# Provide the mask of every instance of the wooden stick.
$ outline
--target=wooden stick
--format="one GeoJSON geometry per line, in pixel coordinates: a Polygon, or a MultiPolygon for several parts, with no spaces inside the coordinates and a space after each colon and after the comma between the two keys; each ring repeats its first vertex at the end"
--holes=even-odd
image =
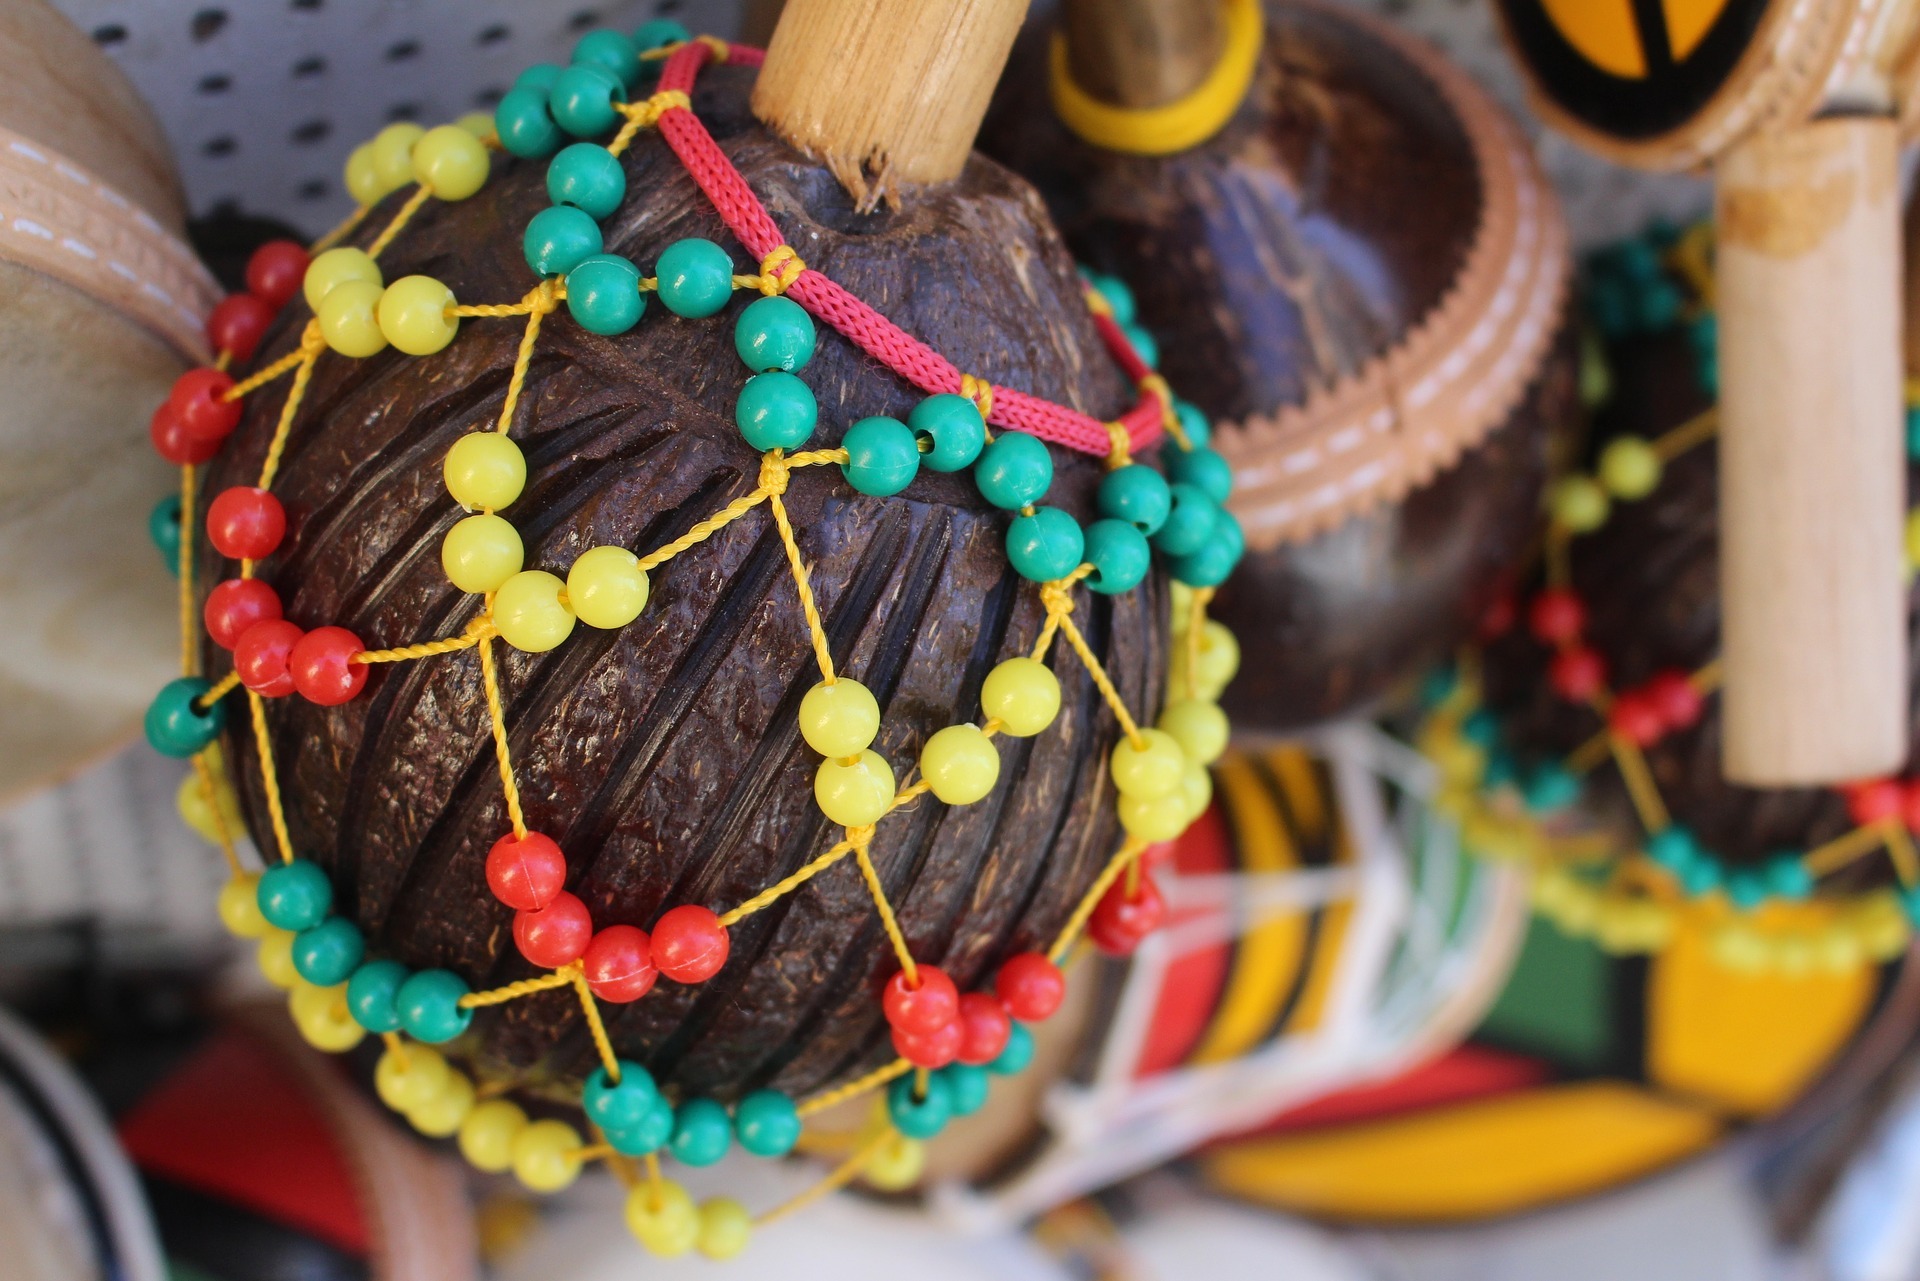
{"type": "Polygon", "coordinates": [[[787,0],[751,100],[754,113],[780,136],[827,165],[864,211],[884,199],[894,203],[902,186],[947,182],[959,176],[1023,16],[1027,0],[787,0]]]}
{"type": "Polygon", "coordinates": [[[1068,62],[1073,78],[1083,90],[1097,98],[1124,107],[1152,108],[1174,101],[1192,92],[1206,77],[1219,59],[1225,34],[1219,0],[1063,0],[1062,23],[1068,46],[1068,62]]]}
{"type": "Polygon", "coordinates": [[[1717,173],[1719,363],[1721,376],[1721,551],[1725,668],[1725,771],[1737,783],[1772,786],[1838,781],[1889,773],[1903,763],[1907,739],[1906,621],[1902,542],[1905,511],[1896,125],[1888,118],[1831,118],[1740,142],[1722,157],[1717,173]]]}

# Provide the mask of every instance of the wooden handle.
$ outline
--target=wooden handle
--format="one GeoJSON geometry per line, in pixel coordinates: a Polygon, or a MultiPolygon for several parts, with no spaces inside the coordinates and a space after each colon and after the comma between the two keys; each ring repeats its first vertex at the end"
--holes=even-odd
{"type": "Polygon", "coordinates": [[[896,197],[902,185],[948,182],[960,174],[1025,11],[1027,0],[788,0],[772,39],[751,100],[755,114],[781,137],[827,165],[863,210],[896,197]]]}
{"type": "Polygon", "coordinates": [[[1061,21],[1067,39],[1069,67],[1076,83],[1086,92],[1106,102],[1133,108],[1154,108],[1187,96],[1203,81],[1219,59],[1224,39],[1222,8],[1218,0],[1064,0],[1061,21]]]}
{"type": "Polygon", "coordinates": [[[1719,368],[1721,385],[1721,549],[1725,675],[1725,772],[1735,782],[1757,786],[1803,785],[1883,775],[1902,766],[1908,738],[1906,615],[1903,575],[1904,481],[1900,240],[1895,123],[1883,118],[1836,118],[1751,138],[1726,152],[1717,170],[1719,368]]]}

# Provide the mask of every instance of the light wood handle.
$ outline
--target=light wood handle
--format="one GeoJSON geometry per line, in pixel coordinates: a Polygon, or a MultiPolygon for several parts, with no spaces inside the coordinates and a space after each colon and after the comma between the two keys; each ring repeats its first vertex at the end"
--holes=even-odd
{"type": "Polygon", "coordinates": [[[1720,518],[1725,673],[1725,773],[1736,782],[1754,786],[1802,785],[1883,775],[1901,767],[1908,739],[1907,646],[1902,540],[1905,513],[1900,244],[1895,123],[1883,118],[1835,118],[1751,138],[1726,151],[1717,168],[1717,304],[1721,393],[1720,518]]]}
{"type": "Polygon", "coordinates": [[[754,113],[780,136],[826,165],[864,209],[897,197],[901,186],[947,182],[960,175],[1026,9],[1026,0],[788,0],[772,39],[751,100],[754,113]]]}
{"type": "Polygon", "coordinates": [[[1205,79],[1219,59],[1225,34],[1220,0],[1063,0],[1061,24],[1067,38],[1069,68],[1077,85],[1102,101],[1133,108],[1156,108],[1188,95],[1205,79]]]}

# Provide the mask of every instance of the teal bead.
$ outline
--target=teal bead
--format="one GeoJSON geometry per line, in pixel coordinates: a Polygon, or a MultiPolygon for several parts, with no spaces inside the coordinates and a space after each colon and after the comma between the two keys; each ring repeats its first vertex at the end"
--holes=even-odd
{"type": "Polygon", "coordinates": [[[725,1107],[711,1098],[698,1097],[683,1101],[675,1111],[669,1147],[675,1158],[689,1166],[704,1166],[714,1164],[724,1157],[731,1143],[731,1124],[725,1107]]]}
{"type": "Polygon", "coordinates": [[[1908,920],[1916,929],[1920,929],[1920,885],[1901,886],[1896,892],[1902,909],[1908,920]]]}
{"type": "Polygon", "coordinates": [[[1191,450],[1182,450],[1176,446],[1165,451],[1163,457],[1171,481],[1187,484],[1201,491],[1216,503],[1225,504],[1232,487],[1232,471],[1224,458],[1208,446],[1198,445],[1191,450]]]}
{"type": "Polygon", "coordinates": [[[915,1139],[931,1139],[941,1132],[952,1115],[952,1105],[946,1080],[939,1074],[928,1074],[923,1083],[918,1072],[897,1077],[889,1086],[886,1098],[889,1117],[894,1127],[902,1134],[915,1139]]]}
{"type": "Polygon", "coordinates": [[[1911,460],[1920,460],[1920,406],[1909,406],[1905,413],[1905,433],[1907,457],[1911,460]]]}
{"type": "Polygon", "coordinates": [[[975,484],[988,502],[1003,509],[1016,510],[1036,503],[1045,496],[1053,480],[1054,466],[1047,446],[1036,437],[1018,431],[1004,431],[984,449],[974,468],[975,484]]]}
{"type": "Polygon", "coordinates": [[[1189,445],[1196,447],[1204,446],[1209,443],[1211,435],[1211,426],[1206,417],[1198,407],[1187,401],[1175,399],[1174,408],[1189,445]]]}
{"type": "Polygon", "coordinates": [[[333,900],[333,888],[323,869],[310,860],[297,858],[270,866],[261,874],[256,891],[258,908],[269,923],[283,930],[299,932],[316,926],[327,919],[333,900]]]}
{"type": "Polygon", "coordinates": [[[735,422],[749,446],[761,452],[777,448],[789,451],[797,449],[806,442],[817,424],[818,412],[815,396],[805,382],[791,374],[775,371],[751,376],[736,399],[735,422]]]}
{"type": "Polygon", "coordinates": [[[1123,324],[1121,328],[1128,342],[1142,361],[1150,369],[1157,368],[1159,361],[1159,350],[1157,341],[1150,333],[1140,326],[1132,324],[1123,324]]]}
{"type": "Polygon", "coordinates": [[[771,1158],[785,1156],[796,1144],[802,1131],[802,1122],[793,1100],[778,1091],[760,1090],[747,1095],[736,1105],[734,1119],[735,1134],[742,1148],[753,1155],[771,1158]]]}
{"type": "Polygon", "coordinates": [[[1500,739],[1498,719],[1488,709],[1482,708],[1470,714],[1463,722],[1461,728],[1462,735],[1470,742],[1484,749],[1490,749],[1496,746],[1500,739]]]}
{"type": "Polygon", "coordinates": [[[1647,283],[1661,279],[1663,275],[1659,251],[1649,238],[1635,237],[1611,247],[1611,266],[1628,280],[1637,283],[1647,283]]]}
{"type": "Polygon", "coordinates": [[[620,118],[614,104],[622,99],[624,91],[620,79],[601,67],[575,65],[561,71],[549,92],[548,109],[555,123],[563,130],[576,137],[589,138],[609,133],[620,118]]]}
{"type": "Polygon", "coordinates": [[[605,219],[617,210],[626,193],[626,177],[619,159],[600,144],[581,142],[568,145],[550,162],[545,179],[549,198],[557,205],[573,205],[595,219],[605,219]]]}
{"type": "Polygon", "coordinates": [[[398,992],[410,973],[405,966],[393,960],[382,959],[363,962],[348,980],[346,998],[350,1013],[357,1023],[368,1032],[382,1034],[399,1031],[402,1025],[397,1002],[398,992]]]}
{"type": "Polygon", "coordinates": [[[169,573],[177,577],[179,572],[180,549],[182,540],[182,510],[179,494],[172,494],[160,500],[151,511],[148,524],[149,535],[169,573]]]}
{"type": "Polygon", "coordinates": [[[1760,906],[1769,896],[1763,869],[1736,869],[1728,873],[1725,884],[1727,895],[1735,907],[1742,911],[1751,911],[1760,906]]]}
{"type": "Polygon", "coordinates": [[[985,425],[976,405],[965,397],[953,394],[940,394],[925,398],[916,405],[906,422],[916,436],[931,442],[931,447],[921,460],[931,470],[943,473],[957,472],[973,464],[979,457],[985,445],[985,425]]]}
{"type": "Polygon", "coordinates": [[[1771,856],[1765,868],[1765,876],[1769,890],[1774,894],[1792,901],[1804,900],[1812,894],[1815,878],[1796,853],[1785,851],[1771,856]]]}
{"type": "Polygon", "coordinates": [[[1096,507],[1103,516],[1126,522],[1143,535],[1153,535],[1165,523],[1171,508],[1171,495],[1167,481],[1151,467],[1136,462],[1108,472],[1099,484],[1096,495],[1096,507]]]}
{"type": "Polygon", "coordinates": [[[645,298],[639,289],[641,274],[635,265],[623,257],[609,254],[595,254],[582,260],[567,273],[567,307],[574,320],[590,332],[603,335],[617,335],[632,329],[644,312],[645,298]]]}
{"type": "Polygon", "coordinates": [[[618,79],[624,89],[631,89],[638,82],[640,75],[639,52],[633,40],[621,32],[609,29],[599,29],[586,34],[576,43],[571,56],[571,63],[577,66],[590,65],[608,71],[618,79]]]}
{"type": "Polygon", "coordinates": [[[1166,520],[1151,540],[1155,548],[1167,556],[1177,558],[1196,553],[1204,546],[1213,532],[1220,509],[1212,499],[1194,487],[1180,482],[1170,484],[1171,506],[1166,520]]]}
{"type": "Polygon", "coordinates": [[[1459,683],[1459,673],[1451,666],[1444,666],[1434,670],[1422,679],[1419,696],[1422,707],[1429,710],[1437,707],[1453,694],[1459,683]]]}
{"type": "Polygon", "coordinates": [[[1684,300],[1677,286],[1664,278],[1644,284],[1637,293],[1638,326],[1643,332],[1656,333],[1669,328],[1679,320],[1684,307],[1684,300]]]}
{"type": "Polygon", "coordinates": [[[512,155],[526,159],[536,159],[553,154],[564,140],[564,135],[550,114],[546,89],[516,88],[506,93],[496,107],[494,115],[495,128],[503,148],[512,155]]]}
{"type": "Polygon", "coordinates": [[[1722,887],[1724,880],[1724,871],[1720,863],[1709,854],[1703,852],[1700,858],[1689,865],[1678,874],[1682,888],[1690,897],[1703,897],[1722,887]]]}
{"type": "Polygon", "coordinates": [[[536,92],[544,98],[550,91],[561,70],[558,65],[550,63],[535,63],[520,73],[513,82],[509,89],[528,89],[536,92]]]}
{"type": "Polygon", "coordinates": [[[608,1143],[623,1155],[638,1157],[649,1155],[657,1151],[667,1143],[672,1136],[674,1128],[674,1108],[661,1098],[636,1121],[630,1124],[616,1127],[602,1126],[608,1143]]]}
{"type": "Polygon", "coordinates": [[[298,933],[292,946],[292,957],[295,969],[306,981],[317,986],[330,987],[348,980],[363,960],[365,949],[364,937],[356,925],[345,917],[332,916],[298,933]]]}
{"type": "Polygon", "coordinates": [[[726,251],[713,241],[701,238],[685,238],[672,243],[660,254],[656,267],[661,303],[674,314],[690,318],[702,318],[714,315],[723,309],[732,296],[734,265],[726,251]]]}
{"type": "Polygon", "coordinates": [[[1134,324],[1137,319],[1137,301],[1129,286],[1119,277],[1109,274],[1098,276],[1096,286],[1108,303],[1116,323],[1125,326],[1134,324]]]}
{"type": "Polygon", "coordinates": [[[840,468],[850,484],[861,494],[885,498],[903,491],[916,476],[920,462],[918,443],[911,429],[897,419],[881,416],[872,416],[855,421],[847,430],[841,443],[850,456],[840,468]]]}
{"type": "Polygon", "coordinates": [[[642,1065],[621,1058],[618,1062],[620,1076],[617,1083],[610,1078],[604,1066],[596,1068],[587,1080],[583,1091],[582,1104],[586,1117],[604,1130],[630,1130],[639,1125],[663,1102],[653,1077],[642,1065]]]}
{"type": "Polygon", "coordinates": [[[1036,582],[1050,582],[1063,578],[1082,563],[1085,550],[1085,537],[1077,521],[1062,509],[1048,506],[1036,508],[1031,514],[1015,516],[1006,534],[1006,549],[1010,564],[1020,576],[1036,582]]]}
{"type": "Polygon", "coordinates": [[[1168,567],[1170,574],[1178,581],[1193,587],[1217,587],[1229,577],[1244,553],[1244,536],[1236,518],[1224,508],[1216,507],[1214,526],[1206,542],[1195,552],[1185,556],[1173,557],[1168,567]]]}
{"type": "Polygon", "coordinates": [[[1035,1044],[1031,1033],[1022,1023],[1012,1022],[1009,1039],[1001,1054],[987,1066],[989,1071],[998,1075],[1014,1075],[1026,1069],[1031,1063],[1035,1054],[1035,1044]]]}
{"type": "Polygon", "coordinates": [[[1515,783],[1518,777],[1518,765],[1511,753],[1502,748],[1497,747],[1488,751],[1480,785],[1486,789],[1498,789],[1515,783]]]}
{"type": "Polygon", "coordinates": [[[990,1075],[985,1067],[961,1063],[955,1063],[939,1070],[938,1074],[945,1083],[952,1114],[957,1117],[969,1116],[979,1111],[987,1103],[990,1087],[990,1075]]]}
{"type": "Polygon", "coordinates": [[[668,45],[686,43],[692,38],[689,30],[683,25],[670,19],[656,18],[640,25],[634,32],[633,40],[639,51],[644,52],[662,48],[668,45]]]}
{"type": "Polygon", "coordinates": [[[800,305],[785,297],[761,297],[744,308],[735,324],[735,348],[742,361],[755,373],[773,370],[794,372],[806,365],[816,350],[816,334],[813,320],[800,305]]]}
{"type": "Polygon", "coordinates": [[[1522,785],[1522,798],[1527,808],[1534,813],[1548,814],[1564,809],[1578,799],[1582,789],[1579,777],[1556,762],[1544,762],[1528,772],[1522,785]]]}
{"type": "Polygon", "coordinates": [[[202,709],[196,701],[211,690],[210,682],[198,677],[180,677],[163,686],[149,706],[144,719],[145,734],[150,745],[161,754],[177,758],[191,757],[211,744],[224,727],[226,712],[224,699],[202,709]]]}
{"type": "Polygon", "coordinates": [[[1095,568],[1085,581],[1091,592],[1113,595],[1132,590],[1144,579],[1150,566],[1151,555],[1147,537],[1132,525],[1118,519],[1101,519],[1088,524],[1084,534],[1084,559],[1095,568]]]}
{"type": "Polygon", "coordinates": [[[1707,856],[1690,830],[1680,824],[1673,824],[1649,836],[1646,847],[1647,854],[1655,862],[1678,876],[1707,856]]]}
{"type": "Polygon", "coordinates": [[[473,1019],[473,1010],[460,1008],[459,1001],[470,992],[468,984],[457,975],[445,969],[429,969],[412,974],[401,986],[395,998],[403,1029],[415,1039],[428,1044],[439,1044],[450,1040],[464,1032],[473,1019]]]}
{"type": "Polygon", "coordinates": [[[565,275],[585,259],[602,251],[603,241],[599,225],[589,214],[573,206],[555,205],[541,211],[530,220],[523,237],[523,250],[528,265],[540,276],[565,275]]]}

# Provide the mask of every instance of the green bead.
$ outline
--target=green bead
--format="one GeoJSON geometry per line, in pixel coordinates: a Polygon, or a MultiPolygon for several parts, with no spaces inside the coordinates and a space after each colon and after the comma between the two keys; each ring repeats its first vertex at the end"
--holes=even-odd
{"type": "Polygon", "coordinates": [[[1052,482],[1054,471],[1052,459],[1046,445],[1037,438],[1021,432],[1008,431],[1002,433],[984,449],[974,469],[975,482],[982,496],[997,507],[1014,510],[1037,503],[1047,492],[1052,482]]]}
{"type": "Polygon", "coordinates": [[[1679,873],[1679,880],[1684,891],[1691,897],[1704,897],[1723,887],[1724,870],[1718,861],[1709,854],[1703,852],[1702,856],[1679,873]]]}
{"type": "Polygon", "coordinates": [[[172,494],[160,500],[149,515],[148,532],[168,572],[177,577],[179,572],[180,549],[182,538],[182,510],[179,494],[172,494]]]}
{"type": "Polygon", "coordinates": [[[600,144],[581,142],[568,145],[549,163],[546,180],[549,197],[557,205],[573,205],[595,219],[605,219],[617,210],[626,193],[626,180],[624,170],[617,157],[600,144]]]}
{"type": "Polygon", "coordinates": [[[1905,433],[1907,457],[1911,460],[1920,460],[1920,406],[1908,406],[1905,415],[1905,433]]]}
{"type": "Polygon", "coordinates": [[[692,38],[688,28],[671,19],[657,18],[640,25],[634,32],[633,41],[639,51],[646,52],[674,44],[686,43],[692,38]]]}
{"type": "Polygon", "coordinates": [[[1165,451],[1164,460],[1171,481],[1187,484],[1199,490],[1217,503],[1225,503],[1232,487],[1232,470],[1223,457],[1206,445],[1196,445],[1192,450],[1185,450],[1175,447],[1165,451]]]}
{"type": "Polygon", "coordinates": [[[940,1074],[929,1074],[923,1082],[917,1073],[909,1073],[894,1080],[889,1086],[886,1098],[889,1119],[900,1133],[914,1139],[932,1139],[943,1129],[952,1115],[952,1106],[946,1080],[940,1074]]]}
{"type": "Polygon", "coordinates": [[[1579,777],[1556,762],[1545,762],[1528,772],[1522,784],[1522,799],[1529,810],[1543,814],[1557,812],[1577,800],[1582,789],[1579,777]]]}
{"type": "Polygon", "coordinates": [[[473,1010],[460,1008],[459,1001],[470,992],[468,984],[457,975],[445,969],[431,969],[413,973],[401,986],[396,996],[396,1005],[405,1031],[417,1040],[430,1044],[438,1044],[452,1039],[466,1030],[473,1018],[473,1010]]]}
{"type": "Polygon", "coordinates": [[[816,399],[807,384],[792,374],[775,371],[751,376],[736,399],[735,414],[736,425],[750,446],[761,453],[775,448],[791,451],[797,449],[807,441],[817,423],[818,412],[816,399]]]}
{"type": "Polygon", "coordinates": [[[589,65],[608,71],[616,77],[625,89],[630,89],[639,81],[640,69],[635,42],[623,33],[609,29],[599,29],[586,34],[576,43],[571,56],[571,63],[576,66],[589,65]]]}
{"type": "Polygon", "coordinates": [[[1771,892],[1783,898],[1796,901],[1806,899],[1812,892],[1815,878],[1798,855],[1789,850],[1770,856],[1765,868],[1766,881],[1771,892]]]}
{"type": "Polygon", "coordinates": [[[957,1117],[971,1116],[986,1104],[990,1089],[990,1076],[986,1067],[960,1063],[954,1063],[940,1070],[938,1075],[945,1081],[952,1114],[957,1117]]]}
{"type": "Polygon", "coordinates": [[[664,1098],[660,1098],[636,1121],[624,1126],[602,1127],[609,1144],[624,1155],[638,1157],[654,1153],[667,1143],[673,1134],[674,1122],[674,1109],[664,1098]]]}
{"type": "Polygon", "coordinates": [[[1159,361],[1159,350],[1157,342],[1150,333],[1140,326],[1132,324],[1124,324],[1120,327],[1128,342],[1142,361],[1151,369],[1156,368],[1159,361]]]}
{"type": "Polygon", "coordinates": [[[1097,278],[1096,287],[1107,300],[1117,324],[1132,325],[1137,319],[1137,301],[1129,286],[1119,277],[1109,274],[1103,274],[1097,278]]]}
{"type": "Polygon", "coordinates": [[[716,314],[724,308],[732,295],[734,266],[727,252],[713,241],[701,238],[685,238],[672,243],[660,254],[656,268],[661,303],[674,314],[690,318],[703,318],[716,314]]]}
{"type": "Polygon", "coordinates": [[[536,159],[553,154],[565,138],[552,118],[547,105],[547,94],[544,89],[516,88],[506,93],[496,107],[494,118],[496,132],[503,148],[512,155],[526,159],[536,159]]]}
{"type": "Polygon", "coordinates": [[[1236,518],[1224,508],[1217,508],[1214,527],[1207,540],[1198,550],[1185,556],[1173,557],[1167,569],[1176,580],[1191,587],[1217,587],[1229,577],[1244,553],[1244,536],[1236,518]]]}
{"type": "Polygon", "coordinates": [[[1706,856],[1690,829],[1678,824],[1672,824],[1648,837],[1646,852],[1652,860],[1676,874],[1681,874],[1706,856]]]}
{"type": "Polygon", "coordinates": [[[590,332],[603,335],[617,335],[632,329],[644,313],[645,297],[639,290],[640,272],[634,264],[622,257],[610,254],[594,254],[577,263],[567,274],[567,307],[574,320],[590,332]]]}
{"type": "Polygon", "coordinates": [[[658,1107],[662,1100],[653,1077],[642,1065],[621,1058],[618,1062],[620,1074],[617,1083],[610,1078],[604,1066],[598,1067],[588,1078],[583,1091],[582,1106],[587,1118],[604,1130],[630,1130],[639,1125],[658,1107]]]}
{"type": "Polygon", "coordinates": [[[555,205],[541,211],[530,220],[523,237],[523,250],[528,265],[540,276],[565,275],[585,259],[602,251],[603,241],[598,223],[586,212],[573,206],[555,205]]]}
{"type": "Polygon", "coordinates": [[[553,120],[559,127],[575,137],[594,137],[609,132],[620,118],[614,104],[622,98],[624,91],[620,79],[599,66],[576,66],[563,69],[555,80],[548,97],[548,108],[553,120]]]}
{"type": "Polygon", "coordinates": [[[918,443],[911,429],[897,419],[881,416],[859,419],[846,430],[842,443],[850,456],[841,468],[848,482],[860,493],[877,497],[891,496],[904,490],[914,479],[920,463],[918,443]]]}
{"type": "Polygon", "coordinates": [[[295,932],[306,930],[326,920],[333,901],[332,886],[323,869],[309,859],[295,859],[273,865],[261,874],[256,891],[258,908],[269,923],[280,929],[295,932]]]}
{"type": "Polygon", "coordinates": [[[1007,556],[1014,570],[1023,577],[1036,582],[1050,582],[1065,577],[1082,562],[1085,549],[1085,537],[1077,521],[1062,509],[1050,507],[1038,507],[1031,514],[1014,517],[1006,534],[1007,556]]]}
{"type": "Polygon", "coordinates": [[[1916,929],[1920,929],[1920,885],[1900,887],[1896,892],[1903,912],[1906,918],[1916,929]]]}
{"type": "Polygon", "coordinates": [[[676,1108],[669,1146],[675,1158],[687,1165],[704,1166],[716,1163],[726,1154],[731,1142],[731,1125],[725,1107],[712,1098],[696,1097],[683,1102],[676,1108]]]}
{"type": "Polygon", "coordinates": [[[368,1032],[382,1034],[399,1031],[402,1024],[396,1001],[399,990],[410,973],[405,966],[396,961],[383,959],[363,962],[348,980],[346,998],[349,1010],[356,1022],[368,1032]]]}
{"type": "Polygon", "coordinates": [[[558,65],[550,63],[536,63],[527,68],[517,76],[509,89],[528,89],[538,93],[544,98],[550,91],[561,70],[558,65]]]}
{"type": "Polygon", "coordinates": [[[315,986],[330,987],[347,981],[355,972],[364,957],[365,945],[362,933],[353,922],[343,917],[331,916],[297,934],[293,943],[292,955],[295,968],[302,977],[315,986]]]}
{"type": "Polygon", "coordinates": [[[1120,520],[1108,518],[1092,522],[1085,530],[1084,559],[1095,567],[1085,581],[1090,590],[1103,594],[1119,594],[1133,589],[1144,579],[1150,566],[1151,552],[1145,535],[1132,525],[1120,520]]]}
{"type": "Polygon", "coordinates": [[[976,404],[961,395],[941,394],[922,399],[909,414],[907,424],[917,437],[931,441],[931,448],[921,460],[933,471],[945,473],[957,472],[973,464],[979,457],[985,445],[985,426],[976,404]]]}
{"type": "Polygon", "coordinates": [[[1764,872],[1757,869],[1737,869],[1729,872],[1725,881],[1725,889],[1729,899],[1738,910],[1751,911],[1761,905],[1768,897],[1768,890],[1764,878],[1764,872]]]}
{"type": "Polygon", "coordinates": [[[793,1149],[801,1134],[802,1122],[795,1105],[786,1095],[772,1090],[759,1090],[747,1095],[736,1104],[734,1120],[735,1133],[741,1147],[753,1155],[772,1158],[784,1156],[793,1149]]]}
{"type": "Polygon", "coordinates": [[[1491,749],[1497,746],[1501,738],[1498,721],[1491,711],[1482,708],[1473,712],[1461,724],[1462,735],[1470,742],[1484,749],[1491,749]]]}
{"type": "Polygon", "coordinates": [[[1209,496],[1194,487],[1181,482],[1170,484],[1171,506],[1166,520],[1152,539],[1153,546],[1165,555],[1176,558],[1194,554],[1204,546],[1213,531],[1220,508],[1209,496]]]}
{"type": "Polygon", "coordinates": [[[1212,429],[1206,417],[1198,407],[1187,401],[1175,399],[1174,408],[1189,445],[1197,448],[1209,444],[1212,429]]]}
{"type": "Polygon", "coordinates": [[[1155,469],[1135,462],[1109,472],[1103,478],[1096,493],[1096,507],[1103,516],[1125,522],[1144,535],[1153,535],[1165,523],[1171,507],[1171,496],[1167,482],[1155,469]]]}
{"type": "Polygon", "coordinates": [[[161,754],[177,758],[192,756],[212,743],[224,727],[226,712],[224,699],[202,709],[196,702],[211,689],[209,682],[200,677],[181,677],[168,682],[157,694],[146,712],[144,723],[145,734],[150,745],[161,754]]]}
{"type": "Polygon", "coordinates": [[[763,297],[754,301],[741,312],[735,327],[735,348],[741,359],[756,373],[772,370],[794,372],[806,365],[816,350],[816,334],[813,320],[800,305],[785,297],[763,297]]]}
{"type": "Polygon", "coordinates": [[[1031,1033],[1022,1023],[1012,1022],[1009,1039],[1001,1054],[987,1066],[989,1071],[998,1075],[1014,1075],[1026,1069],[1031,1063],[1035,1054],[1035,1044],[1031,1033]]]}

